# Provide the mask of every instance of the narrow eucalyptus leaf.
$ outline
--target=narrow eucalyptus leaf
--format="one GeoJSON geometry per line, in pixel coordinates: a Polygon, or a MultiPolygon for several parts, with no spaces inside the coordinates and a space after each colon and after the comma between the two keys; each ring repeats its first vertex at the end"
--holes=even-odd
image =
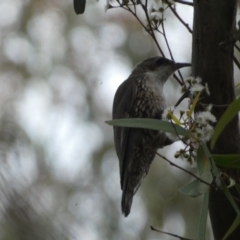
{"type": "Polygon", "coordinates": [[[218,122],[216,126],[212,137],[211,144],[211,148],[213,148],[219,136],[222,132],[223,130],[230,121],[237,115],[240,110],[240,98],[237,99],[231,103],[222,116],[218,122]]]}
{"type": "Polygon", "coordinates": [[[206,154],[205,153],[204,149],[202,145],[200,145],[197,152],[197,164],[200,176],[205,172],[207,171],[208,173],[211,169],[211,165],[209,160],[206,154]]]}
{"type": "Polygon", "coordinates": [[[230,191],[227,187],[224,181],[222,180],[221,186],[222,184],[222,189],[224,193],[228,199],[233,208],[237,214],[240,214],[240,212],[238,206],[235,201],[231,193],[230,192],[230,191]]]}
{"type": "Polygon", "coordinates": [[[210,152],[206,144],[204,143],[201,144],[205,154],[207,157],[209,161],[210,167],[212,173],[215,177],[219,177],[219,172],[218,168],[217,168],[215,163],[213,159],[213,155],[210,152]]]}
{"type": "Polygon", "coordinates": [[[204,194],[208,192],[210,188],[210,186],[209,186],[212,182],[213,178],[212,173],[209,171],[204,171],[200,176],[201,179],[206,182],[210,184],[208,185],[205,183],[199,181],[198,186],[197,188],[199,193],[202,194],[204,194]]]}
{"type": "Polygon", "coordinates": [[[226,240],[234,231],[234,230],[240,226],[240,214],[238,214],[234,221],[223,238],[223,240],[226,240]]]}
{"type": "Polygon", "coordinates": [[[114,126],[124,127],[141,128],[157,130],[174,134],[184,136],[189,136],[190,134],[190,132],[178,125],[165,121],[156,119],[138,118],[127,118],[123,119],[118,119],[107,121],[105,122],[108,124],[114,126]]]}
{"type": "Polygon", "coordinates": [[[236,185],[236,183],[234,179],[230,178],[230,180],[229,178],[230,182],[228,186],[226,187],[229,188],[230,188],[236,185]]]}
{"type": "Polygon", "coordinates": [[[198,236],[199,240],[205,240],[206,229],[206,225],[208,212],[209,196],[209,192],[207,192],[204,196],[201,208],[199,223],[198,232],[198,236]]]}
{"type": "Polygon", "coordinates": [[[185,195],[191,196],[192,197],[196,197],[201,195],[198,190],[198,187],[199,181],[200,180],[196,179],[194,180],[188,184],[184,186],[179,189],[180,193],[184,194],[185,195]]]}
{"type": "Polygon", "coordinates": [[[240,155],[238,154],[232,154],[220,155],[214,154],[213,157],[214,161],[216,164],[217,165],[221,167],[232,168],[240,168],[240,155]]]}

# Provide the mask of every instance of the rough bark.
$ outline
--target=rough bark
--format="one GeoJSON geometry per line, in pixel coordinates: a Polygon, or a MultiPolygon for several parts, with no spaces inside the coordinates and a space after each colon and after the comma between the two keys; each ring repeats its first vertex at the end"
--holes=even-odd
{"type": "MultiPolygon", "coordinates": [[[[213,109],[213,114],[219,119],[226,109],[226,107],[217,107],[217,105],[224,105],[229,104],[235,99],[233,76],[233,44],[229,44],[221,47],[219,43],[229,39],[235,27],[236,7],[236,0],[194,0],[194,17],[193,40],[193,50],[192,54],[193,68],[193,76],[200,76],[204,82],[208,83],[211,95],[202,100],[203,103],[211,103],[216,105],[213,109]]],[[[237,215],[223,193],[212,189],[210,195],[209,211],[215,240],[221,240],[237,215]]],[[[238,117],[235,117],[228,125],[217,142],[215,147],[212,152],[220,154],[240,153],[239,122],[238,117]]],[[[229,168],[228,173],[239,182],[238,171],[229,168]]],[[[240,227],[230,237],[231,240],[240,239],[240,227]]],[[[234,193],[239,199],[240,196],[235,193],[234,193]]]]}

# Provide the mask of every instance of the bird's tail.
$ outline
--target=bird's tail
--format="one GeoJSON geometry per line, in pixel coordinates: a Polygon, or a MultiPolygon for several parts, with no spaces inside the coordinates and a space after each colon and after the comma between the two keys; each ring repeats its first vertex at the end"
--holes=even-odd
{"type": "Polygon", "coordinates": [[[122,212],[126,218],[129,215],[131,208],[133,197],[134,193],[133,190],[132,190],[127,187],[126,186],[123,190],[122,197],[121,206],[122,208],[122,212]]]}

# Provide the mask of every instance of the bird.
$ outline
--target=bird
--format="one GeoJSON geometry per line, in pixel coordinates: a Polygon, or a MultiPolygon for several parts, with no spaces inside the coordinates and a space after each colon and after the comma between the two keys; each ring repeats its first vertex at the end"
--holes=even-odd
{"type": "MultiPolygon", "coordinates": [[[[192,65],[188,63],[176,63],[173,61],[163,57],[156,56],[147,59],[136,65],[129,77],[119,86],[115,94],[113,103],[112,114],[112,119],[133,118],[146,118],[161,119],[163,111],[166,109],[166,102],[163,90],[164,84],[171,75],[178,69],[192,65]]],[[[155,130],[121,127],[113,126],[115,149],[119,160],[120,174],[120,183],[122,191],[121,209],[126,218],[129,214],[131,209],[133,198],[138,189],[149,170],[151,164],[155,156],[156,150],[172,143],[165,133],[155,130]]]]}

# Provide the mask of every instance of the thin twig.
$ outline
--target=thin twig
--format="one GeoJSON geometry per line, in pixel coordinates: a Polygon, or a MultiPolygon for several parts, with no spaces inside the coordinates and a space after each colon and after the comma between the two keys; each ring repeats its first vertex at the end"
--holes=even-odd
{"type": "MultiPolygon", "coordinates": [[[[164,156],[155,151],[154,151],[155,153],[166,161],[171,165],[187,173],[197,179],[201,182],[211,187],[213,187],[213,186],[212,184],[207,182],[203,180],[202,179],[191,172],[185,169],[174,163],[168,159],[164,156]]],[[[218,186],[214,186],[214,187],[216,187],[220,189],[218,186]]]]}
{"type": "MultiPolygon", "coordinates": [[[[163,36],[165,40],[168,50],[172,60],[174,61],[174,58],[170,47],[167,39],[164,25],[164,20],[163,20],[162,23],[163,36]]],[[[164,19],[164,14],[162,14],[162,20],[163,18],[164,19]]]]}
{"type": "Polygon", "coordinates": [[[182,237],[178,235],[163,231],[157,229],[152,226],[150,226],[151,230],[165,234],[167,234],[167,235],[175,237],[180,239],[181,240],[193,240],[188,238],[182,237]]]}
{"type": "Polygon", "coordinates": [[[171,123],[174,129],[176,134],[180,141],[182,141],[186,146],[187,148],[188,145],[185,140],[181,137],[180,136],[177,131],[176,127],[172,120],[171,119],[171,123]]]}
{"type": "MultiPolygon", "coordinates": [[[[121,5],[119,6],[131,13],[138,21],[144,29],[144,30],[148,32],[154,41],[162,56],[165,56],[164,53],[161,48],[157,40],[153,30],[151,24],[147,11],[146,9],[145,11],[145,4],[144,6],[141,2],[141,5],[147,17],[148,22],[150,29],[150,30],[145,26],[138,16],[135,9],[135,11],[133,11],[128,5],[124,5],[127,7],[125,7],[121,5]]],[[[117,2],[120,4],[118,0],[117,2]]]]}
{"type": "Polygon", "coordinates": [[[134,4],[134,12],[136,15],[136,4],[134,4]]]}
{"type": "MultiPolygon", "coordinates": [[[[174,58],[170,47],[169,44],[166,34],[164,25],[164,21],[162,21],[162,24],[163,36],[165,40],[168,50],[172,60],[174,61],[174,58]]],[[[181,86],[185,84],[184,83],[182,75],[179,69],[177,71],[181,79],[181,82],[177,81],[179,82],[181,86]]],[[[164,19],[163,13],[162,15],[162,19],[164,19]]]]}
{"type": "MultiPolygon", "coordinates": [[[[229,107],[230,104],[210,104],[214,107],[220,107],[218,108],[223,107],[225,107],[223,108],[229,107]]],[[[209,106],[209,104],[199,103],[200,105],[205,106],[209,106]]]]}
{"type": "MultiPolygon", "coordinates": [[[[213,187],[219,190],[223,190],[220,187],[215,184],[215,182],[214,180],[212,184],[211,182],[211,184],[203,180],[194,174],[187,170],[174,163],[168,159],[166,157],[151,149],[155,154],[159,156],[166,161],[171,165],[187,173],[197,179],[201,182],[211,187],[213,187]]],[[[240,202],[240,199],[237,198],[232,195],[232,196],[236,201],[240,202]]]]}
{"type": "Polygon", "coordinates": [[[188,31],[192,34],[193,32],[187,23],[186,24],[178,14],[174,8],[170,5],[169,6],[169,7],[173,13],[182,24],[186,27],[188,31]]]}
{"type": "Polygon", "coordinates": [[[144,12],[146,16],[147,20],[150,30],[148,30],[144,25],[145,30],[147,30],[152,37],[156,45],[163,57],[165,57],[165,55],[160,46],[158,42],[154,33],[154,30],[153,30],[151,22],[149,17],[148,12],[147,6],[148,0],[146,0],[146,2],[145,6],[142,2],[140,3],[144,12]]]}
{"type": "MultiPolygon", "coordinates": [[[[159,50],[160,54],[164,57],[165,57],[165,55],[158,42],[156,37],[154,33],[154,28],[153,30],[152,25],[149,17],[147,8],[148,0],[146,0],[145,4],[141,3],[143,2],[140,3],[144,12],[146,16],[148,25],[149,25],[149,29],[145,26],[143,22],[141,21],[136,12],[136,8],[134,4],[134,11],[130,8],[128,4],[125,5],[121,4],[119,0],[117,0],[118,3],[120,8],[122,8],[125,10],[126,10],[132,14],[138,21],[144,29],[146,31],[147,31],[152,38],[156,45],[159,50]]],[[[177,74],[173,74],[173,77],[177,80],[180,85],[182,85],[182,83],[180,79],[175,75],[177,74]]],[[[116,7],[111,7],[114,8],[118,8],[116,7]]],[[[162,34],[159,30],[156,31],[160,32],[162,34]]]]}
{"type": "Polygon", "coordinates": [[[175,2],[186,5],[193,6],[193,3],[192,2],[188,2],[180,0],[174,0],[175,2]]]}
{"type": "Polygon", "coordinates": [[[188,89],[186,92],[185,91],[174,106],[175,108],[179,106],[178,105],[186,98],[189,98],[190,94],[190,92],[188,89]]]}

